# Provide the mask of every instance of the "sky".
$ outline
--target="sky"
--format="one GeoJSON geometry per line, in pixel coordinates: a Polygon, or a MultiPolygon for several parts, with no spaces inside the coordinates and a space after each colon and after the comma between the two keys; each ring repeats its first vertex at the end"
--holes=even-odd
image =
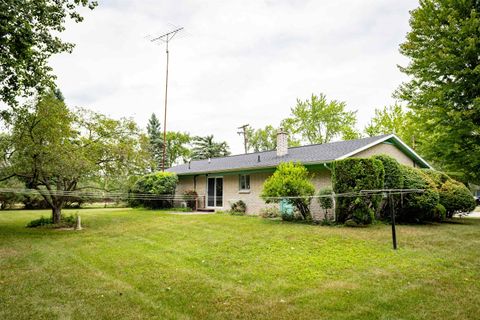
{"type": "Polygon", "coordinates": [[[63,40],[77,44],[72,53],[54,56],[50,61],[57,78],[57,84],[64,94],[68,105],[89,108],[116,118],[131,117],[144,129],[152,112],[163,120],[166,58],[164,43],[150,41],[151,37],[170,31],[177,25],[186,28],[170,42],[170,54],[167,129],[201,135],[213,134],[217,140],[227,141],[233,153],[242,153],[244,140],[237,133],[237,127],[247,124],[255,128],[271,125],[278,126],[281,120],[288,117],[298,98],[304,100],[315,94],[325,93],[329,100],[345,101],[349,110],[357,110],[358,127],[361,131],[373,116],[375,109],[395,103],[392,94],[401,82],[407,79],[398,69],[397,65],[406,65],[408,60],[399,53],[398,49],[409,29],[409,11],[418,5],[418,0],[338,0],[334,1],[318,0],[307,1],[295,0],[190,1],[174,0],[100,0],[96,10],[81,10],[85,19],[82,23],[68,22],[62,36],[63,40]]]}

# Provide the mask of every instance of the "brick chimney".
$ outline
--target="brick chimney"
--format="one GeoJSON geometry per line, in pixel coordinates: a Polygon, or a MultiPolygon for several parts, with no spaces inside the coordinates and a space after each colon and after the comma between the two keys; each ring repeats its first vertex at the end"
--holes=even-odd
{"type": "Polygon", "coordinates": [[[288,138],[287,134],[284,130],[283,128],[280,128],[277,133],[277,146],[276,151],[277,149],[277,156],[280,157],[284,156],[288,154],[288,138]]]}

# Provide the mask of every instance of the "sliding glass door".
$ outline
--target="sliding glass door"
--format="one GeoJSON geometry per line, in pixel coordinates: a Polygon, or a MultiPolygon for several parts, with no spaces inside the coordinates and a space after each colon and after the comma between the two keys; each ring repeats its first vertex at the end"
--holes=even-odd
{"type": "Polygon", "coordinates": [[[207,195],[208,197],[207,202],[207,206],[210,207],[223,207],[223,178],[221,177],[210,177],[208,178],[207,187],[207,195]]]}

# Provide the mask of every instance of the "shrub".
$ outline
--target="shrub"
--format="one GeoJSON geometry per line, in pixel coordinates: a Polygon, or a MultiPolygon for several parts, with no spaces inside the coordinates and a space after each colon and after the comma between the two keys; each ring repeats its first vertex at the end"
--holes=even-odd
{"type": "Polygon", "coordinates": [[[324,196],[331,195],[332,195],[333,191],[331,187],[325,187],[321,189],[320,189],[318,193],[319,197],[318,200],[321,207],[327,211],[327,210],[332,208],[333,206],[333,201],[332,197],[326,197],[324,196]]]}
{"type": "Polygon", "coordinates": [[[38,219],[33,220],[28,223],[26,227],[29,228],[34,228],[38,227],[47,226],[58,228],[63,228],[61,227],[68,228],[75,227],[77,218],[77,215],[67,215],[69,216],[61,215],[61,220],[59,224],[54,224],[52,219],[51,217],[47,218],[46,218],[42,216],[38,219]]]}
{"type": "Polygon", "coordinates": [[[349,219],[345,221],[344,225],[348,227],[358,227],[359,225],[356,221],[352,219],[349,219]]]}
{"type": "Polygon", "coordinates": [[[178,182],[178,178],[175,173],[165,172],[158,172],[146,175],[137,180],[129,192],[132,194],[131,200],[129,202],[131,206],[143,206],[147,208],[157,209],[160,208],[171,208],[174,202],[167,196],[173,196],[175,193],[176,186],[178,182]],[[135,194],[158,196],[164,199],[141,199],[135,198],[135,194]]]}
{"type": "Polygon", "coordinates": [[[188,208],[195,210],[196,208],[196,200],[198,195],[196,191],[192,190],[187,190],[183,192],[183,196],[188,208]]]}
{"type": "Polygon", "coordinates": [[[27,228],[31,228],[38,227],[42,226],[47,225],[53,224],[52,218],[46,218],[42,216],[38,219],[36,219],[31,221],[27,224],[27,228]]]}
{"type": "MultiPolygon", "coordinates": [[[[362,190],[383,189],[384,183],[384,169],[381,161],[376,159],[350,158],[344,160],[336,161],[333,168],[332,179],[335,193],[341,193],[358,192],[362,190]]],[[[379,208],[381,196],[375,195],[368,196],[344,197],[338,197],[337,204],[337,220],[342,223],[348,220],[353,220],[358,224],[371,224],[374,220],[375,214],[379,208]]]]}
{"type": "Polygon", "coordinates": [[[440,190],[440,203],[445,207],[446,211],[446,217],[451,218],[455,212],[469,212],[474,210],[476,205],[475,201],[472,195],[466,186],[459,182],[450,179],[444,183],[440,190]]]}
{"type": "Polygon", "coordinates": [[[381,161],[384,168],[384,189],[399,189],[403,188],[404,180],[400,163],[399,164],[397,160],[390,156],[382,154],[383,155],[376,155],[371,158],[381,161]]]}
{"type": "Polygon", "coordinates": [[[231,213],[238,214],[245,214],[246,210],[246,205],[244,201],[240,200],[237,201],[232,203],[231,206],[231,213]]]}
{"type": "Polygon", "coordinates": [[[278,207],[274,206],[268,206],[263,208],[262,208],[259,215],[263,218],[276,218],[281,216],[281,213],[278,207]]]}
{"type": "Polygon", "coordinates": [[[329,186],[323,188],[319,190],[318,195],[319,196],[318,200],[321,208],[325,210],[324,219],[325,223],[328,219],[328,209],[332,209],[333,207],[333,196],[330,196],[334,193],[333,192],[332,188],[329,186]]]}
{"type": "Polygon", "coordinates": [[[315,192],[314,187],[310,180],[310,176],[307,169],[303,165],[291,162],[280,164],[274,174],[267,179],[264,184],[261,196],[267,203],[277,203],[281,201],[283,197],[293,197],[291,198],[285,199],[294,206],[296,207],[303,220],[311,220],[311,215],[309,207],[311,199],[315,192]]]}
{"type": "Polygon", "coordinates": [[[434,209],[434,219],[438,221],[442,221],[445,220],[446,216],[446,209],[440,202],[439,205],[438,203],[434,209]]]}
{"type": "Polygon", "coordinates": [[[287,221],[298,221],[305,220],[299,210],[295,207],[291,211],[287,210],[280,211],[280,216],[282,220],[287,221]]]}
{"type": "Polygon", "coordinates": [[[434,183],[437,189],[441,189],[444,183],[450,180],[452,180],[448,175],[442,172],[431,169],[423,169],[422,172],[430,178],[434,183]]]}
{"type": "Polygon", "coordinates": [[[435,182],[426,174],[420,169],[407,166],[401,164],[402,172],[404,179],[404,189],[423,189],[424,193],[410,193],[403,196],[402,205],[398,213],[398,220],[402,222],[413,222],[436,221],[434,209],[439,202],[439,194],[437,190],[435,182]]]}

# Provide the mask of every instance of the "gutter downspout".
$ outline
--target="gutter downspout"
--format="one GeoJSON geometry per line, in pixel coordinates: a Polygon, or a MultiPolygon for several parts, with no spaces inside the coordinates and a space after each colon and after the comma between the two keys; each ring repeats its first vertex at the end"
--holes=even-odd
{"type": "Polygon", "coordinates": [[[326,164],[328,163],[323,163],[324,167],[331,172],[331,176],[332,192],[332,209],[334,222],[336,222],[336,198],[335,193],[333,189],[332,168],[331,168],[326,164]]]}

